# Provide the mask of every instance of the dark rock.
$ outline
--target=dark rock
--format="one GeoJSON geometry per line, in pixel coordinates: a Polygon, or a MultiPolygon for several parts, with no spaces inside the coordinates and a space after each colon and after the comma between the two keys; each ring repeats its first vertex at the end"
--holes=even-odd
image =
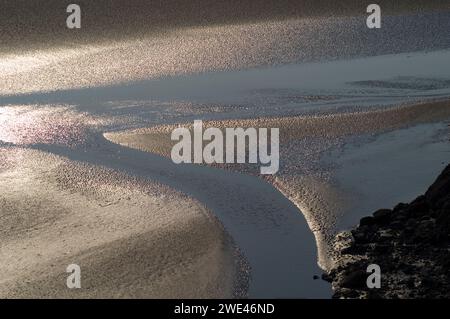
{"type": "Polygon", "coordinates": [[[340,283],[342,287],[356,289],[366,289],[367,287],[366,282],[368,274],[364,271],[366,270],[357,270],[345,274],[342,279],[340,283]]]}
{"type": "Polygon", "coordinates": [[[407,279],[406,282],[406,286],[410,289],[416,288],[415,287],[415,283],[414,278],[411,277],[407,279]]]}
{"type": "Polygon", "coordinates": [[[370,235],[359,231],[352,231],[352,235],[354,239],[356,245],[357,244],[364,244],[370,242],[370,235]]]}
{"type": "Polygon", "coordinates": [[[435,279],[431,277],[425,277],[421,280],[420,284],[421,288],[427,287],[428,288],[437,288],[435,287],[439,286],[439,282],[435,279]]]}
{"type": "Polygon", "coordinates": [[[442,209],[446,210],[447,212],[450,211],[450,198],[447,197],[447,199],[442,206],[442,209]]]}
{"type": "Polygon", "coordinates": [[[427,191],[425,195],[419,196],[409,204],[401,203],[395,206],[394,210],[382,209],[374,212],[372,216],[362,218],[358,227],[351,231],[354,241],[346,248],[338,252],[343,261],[325,277],[327,281],[332,281],[335,291],[334,298],[450,298],[450,164],[445,169],[427,191]],[[377,264],[381,267],[383,275],[382,288],[373,290],[367,288],[366,281],[369,274],[365,272],[366,266],[371,263],[377,264]]]}
{"type": "Polygon", "coordinates": [[[417,222],[416,220],[411,218],[410,220],[409,218],[406,222],[405,227],[416,227],[414,226],[418,223],[417,222]]]}
{"type": "Polygon", "coordinates": [[[355,244],[353,245],[342,249],[340,253],[343,255],[362,255],[362,254],[366,253],[368,247],[366,246],[368,245],[355,244]]]}
{"type": "Polygon", "coordinates": [[[375,223],[375,221],[373,217],[369,216],[361,218],[360,222],[360,226],[371,225],[375,223]]]}
{"type": "Polygon", "coordinates": [[[379,209],[373,213],[373,216],[377,224],[378,223],[386,223],[389,219],[392,213],[392,210],[388,209],[379,209]]]}
{"type": "Polygon", "coordinates": [[[314,280],[318,280],[319,278],[319,276],[318,275],[314,275],[313,278],[314,280]]]}
{"type": "Polygon", "coordinates": [[[448,254],[444,254],[439,257],[438,262],[441,266],[442,267],[447,269],[450,270],[450,253],[446,253],[448,254]]]}
{"type": "Polygon", "coordinates": [[[333,277],[330,274],[324,273],[321,275],[321,279],[323,280],[331,283],[333,281],[333,277]]]}
{"type": "Polygon", "coordinates": [[[428,202],[426,201],[426,197],[423,195],[422,195],[418,197],[409,205],[408,210],[408,211],[413,212],[419,213],[420,216],[420,212],[423,216],[430,208],[428,202]]]}
{"type": "Polygon", "coordinates": [[[368,298],[371,299],[382,299],[382,295],[377,291],[379,290],[377,290],[371,289],[373,290],[369,290],[368,294],[368,298]]]}
{"type": "Polygon", "coordinates": [[[450,193],[450,164],[444,170],[438,177],[436,181],[431,185],[425,194],[425,196],[430,205],[434,207],[439,204],[440,200],[446,198],[450,193]]]}
{"type": "Polygon", "coordinates": [[[359,292],[354,290],[344,288],[336,292],[335,293],[332,297],[334,299],[351,299],[358,298],[359,296],[359,292]]]}
{"type": "Polygon", "coordinates": [[[379,244],[374,247],[374,252],[377,254],[383,254],[387,253],[390,249],[391,247],[392,246],[388,245],[379,244]]]}
{"type": "Polygon", "coordinates": [[[389,224],[390,228],[396,230],[403,229],[405,227],[405,223],[401,221],[397,220],[389,224]]]}
{"type": "Polygon", "coordinates": [[[403,210],[393,215],[392,220],[397,221],[406,222],[410,217],[408,213],[408,210],[403,210]]]}
{"type": "Polygon", "coordinates": [[[404,203],[400,203],[398,204],[394,207],[393,212],[399,212],[407,208],[408,206],[408,205],[404,203]]]}
{"type": "Polygon", "coordinates": [[[402,272],[407,275],[412,275],[416,272],[414,267],[413,266],[408,264],[403,263],[401,264],[400,264],[398,268],[401,269],[402,272]]]}

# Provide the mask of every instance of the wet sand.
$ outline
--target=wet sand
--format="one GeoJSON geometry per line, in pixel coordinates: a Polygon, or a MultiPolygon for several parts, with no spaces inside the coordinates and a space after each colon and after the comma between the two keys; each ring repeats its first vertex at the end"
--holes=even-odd
{"type": "MultiPolygon", "coordinates": [[[[237,247],[251,269],[249,273],[246,265],[238,265],[238,269],[233,276],[238,297],[247,294],[253,297],[310,297],[325,298],[331,295],[330,288],[326,283],[313,280],[313,275],[321,272],[316,262],[317,255],[314,239],[303,217],[295,206],[278,191],[269,184],[255,177],[207,167],[176,165],[166,158],[120,146],[104,139],[101,132],[110,120],[76,112],[73,107],[65,106],[21,105],[2,108],[0,137],[4,145],[20,145],[26,149],[34,149],[61,156],[75,163],[84,163],[88,172],[91,165],[125,173],[124,176],[109,174],[103,178],[106,184],[115,184],[123,178],[135,178],[158,182],[198,200],[216,216],[237,247]]],[[[75,174],[66,183],[79,185],[75,174]]],[[[12,155],[5,152],[1,162],[7,162],[12,155]]],[[[32,161],[36,153],[27,153],[24,158],[32,161]]],[[[89,188],[89,184],[81,184],[80,189],[89,188]]],[[[125,202],[122,214],[127,214],[127,207],[125,202]]],[[[242,258],[233,258],[239,264],[242,258]]],[[[219,232],[210,236],[222,236],[219,232]]],[[[176,197],[167,199],[178,201],[176,197]]],[[[73,209],[83,211],[83,207],[73,209]]],[[[120,197],[120,193],[113,196],[120,197]]]]}
{"type": "Polygon", "coordinates": [[[16,14],[17,1],[8,1],[0,16],[7,27],[1,28],[0,69],[0,151],[0,215],[6,226],[1,228],[1,256],[0,295],[11,297],[198,297],[228,297],[247,293],[251,297],[327,298],[331,293],[328,284],[311,279],[320,272],[316,258],[324,269],[330,268],[330,240],[336,230],[356,221],[374,202],[391,197],[376,190],[398,170],[405,181],[391,185],[414,185],[406,191],[393,189],[398,197],[406,196],[436,172],[448,144],[443,138],[449,115],[448,93],[449,1],[383,1],[383,28],[374,32],[365,27],[365,6],[354,0],[328,5],[326,12],[318,1],[250,1],[238,7],[235,1],[216,1],[206,7],[202,0],[188,2],[175,0],[147,7],[148,1],[83,1],[83,29],[67,31],[64,27],[65,7],[58,1],[23,1],[19,3],[28,9],[16,14]],[[168,159],[170,123],[192,123],[193,119],[211,120],[206,125],[227,126],[281,127],[283,165],[278,175],[265,181],[256,176],[256,167],[226,167],[238,172],[196,165],[176,165],[168,159]],[[77,259],[82,266],[84,290],[67,292],[65,267],[77,259]],[[242,269],[229,238],[240,248],[252,269],[242,269]],[[413,171],[425,162],[430,168],[419,173],[413,171]],[[423,104],[397,106],[402,103],[425,100],[423,104]],[[416,154],[430,152],[429,159],[416,154]],[[422,9],[445,8],[441,11],[426,11],[422,9]],[[357,187],[363,182],[373,187],[357,187]]]}
{"type": "MultiPolygon", "coordinates": [[[[365,111],[313,116],[306,116],[275,118],[264,118],[209,121],[204,121],[203,125],[204,129],[210,127],[225,128],[229,127],[258,128],[264,128],[276,127],[280,129],[280,143],[286,143],[292,140],[319,137],[325,137],[334,138],[352,134],[375,133],[414,124],[439,121],[450,116],[450,101],[441,101],[439,102],[426,102],[414,105],[409,105],[372,111],[365,111]]],[[[192,123],[165,125],[122,132],[114,132],[104,133],[105,137],[117,143],[128,146],[153,152],[170,158],[171,147],[177,142],[170,139],[170,134],[176,127],[186,127],[191,129],[192,123]]]]}
{"type": "MultiPolygon", "coordinates": [[[[248,0],[244,2],[238,0],[216,1],[196,0],[187,1],[179,0],[153,1],[149,0],[98,0],[94,2],[87,0],[78,0],[77,4],[82,8],[83,18],[82,31],[64,28],[67,4],[58,0],[3,0],[0,15],[0,53],[17,50],[27,51],[49,47],[72,46],[105,43],[127,39],[137,39],[182,28],[199,26],[226,25],[309,17],[333,17],[364,14],[367,4],[358,0],[343,0],[335,3],[325,0],[248,0]]],[[[424,10],[450,9],[447,0],[410,0],[406,1],[390,0],[380,0],[376,3],[382,6],[384,14],[392,14],[402,12],[418,12],[424,10]]]]}
{"type": "MultiPolygon", "coordinates": [[[[340,152],[345,145],[350,142],[349,138],[357,136],[378,135],[425,123],[444,123],[450,118],[450,101],[441,101],[416,104],[370,111],[354,112],[320,116],[304,116],[284,118],[267,118],[244,120],[205,121],[204,128],[211,127],[223,128],[228,127],[280,127],[280,153],[281,171],[273,177],[264,177],[293,202],[305,216],[311,229],[315,234],[319,252],[319,264],[325,269],[332,267],[332,241],[337,230],[357,221],[356,217],[374,204],[377,200],[368,205],[366,200],[359,200],[355,197],[359,190],[361,181],[356,178],[352,181],[345,177],[353,176],[354,164],[346,164],[345,157],[335,156],[328,156],[328,162],[319,168],[313,166],[322,162],[322,158],[331,152],[340,152]]],[[[112,132],[103,134],[107,139],[125,146],[170,157],[171,148],[176,142],[170,140],[170,134],[175,127],[184,125],[178,124],[153,127],[123,132],[112,132]]],[[[377,199],[386,199],[386,194],[376,196],[383,180],[389,181],[391,171],[378,175],[369,173],[380,158],[369,158],[364,166],[366,175],[358,174],[371,180],[378,179],[378,185],[373,185],[365,191],[366,196],[372,192],[377,199]]],[[[414,135],[414,131],[409,139],[417,142],[408,157],[408,168],[419,167],[425,159],[411,155],[425,149],[428,144],[437,142],[434,138],[424,139],[425,134],[414,135]]],[[[410,194],[419,187],[425,187],[427,181],[418,177],[408,182],[417,188],[404,187],[396,189],[392,197],[398,199],[410,194]]],[[[216,166],[256,175],[258,171],[256,165],[215,165],[216,166]]],[[[439,169],[440,159],[445,160],[445,153],[440,157],[435,154],[429,153],[430,158],[434,158],[434,164],[428,165],[432,173],[439,169]]],[[[384,159],[384,164],[397,169],[397,176],[400,171],[410,177],[415,174],[412,170],[405,172],[399,163],[393,165],[384,159]]],[[[381,147],[385,155],[396,154],[390,147],[381,147]]],[[[448,149],[448,144],[445,138],[439,148],[444,151],[448,149]]],[[[440,134],[446,134],[446,126],[442,126],[440,134]]],[[[400,139],[397,148],[404,142],[400,139]]],[[[367,143],[367,138],[360,143],[367,143]]],[[[422,176],[427,175],[424,170],[422,176]]]]}
{"type": "Polygon", "coordinates": [[[113,170],[76,162],[40,151],[13,147],[2,147],[0,152],[0,218],[2,226],[0,234],[0,297],[5,298],[228,298],[235,296],[237,264],[234,246],[220,224],[202,204],[165,186],[125,175],[113,170]],[[75,263],[81,267],[82,289],[68,289],[66,285],[66,266],[75,263]]]}
{"type": "MultiPolygon", "coordinates": [[[[111,86],[133,86],[143,81],[183,75],[201,74],[216,71],[246,70],[257,67],[268,67],[309,62],[342,60],[383,55],[422,51],[430,52],[447,49],[450,45],[448,30],[450,26],[450,10],[445,10],[398,16],[383,16],[383,27],[375,32],[364,26],[364,16],[340,17],[315,17],[224,25],[192,26],[168,31],[160,34],[104,43],[95,42],[83,45],[68,43],[64,46],[30,51],[19,50],[0,55],[0,80],[5,84],[0,87],[0,93],[6,97],[27,98],[31,93],[31,98],[36,99],[47,94],[60,96],[66,93],[78,95],[82,89],[95,89],[94,96],[100,94],[111,86]]],[[[170,93],[175,95],[184,88],[171,86],[170,93]]],[[[407,64],[407,58],[402,58],[401,65],[407,64]]],[[[316,74],[310,74],[309,79],[313,80],[316,74]]],[[[152,97],[159,96],[157,91],[152,97]]],[[[413,64],[412,69],[419,67],[413,64]]]]}

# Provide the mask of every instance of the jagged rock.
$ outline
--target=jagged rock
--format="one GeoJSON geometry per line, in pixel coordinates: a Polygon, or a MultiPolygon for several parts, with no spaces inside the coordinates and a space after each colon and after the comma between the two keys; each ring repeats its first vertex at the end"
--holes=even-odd
{"type": "Polygon", "coordinates": [[[332,281],[332,276],[326,273],[324,273],[321,275],[321,279],[323,280],[331,283],[332,281]]]}
{"type": "Polygon", "coordinates": [[[345,288],[359,289],[363,289],[367,288],[366,281],[367,277],[367,273],[365,271],[361,270],[356,270],[354,271],[350,271],[343,275],[343,276],[340,282],[340,285],[345,288]]]}
{"type": "Polygon", "coordinates": [[[398,212],[408,207],[408,205],[404,203],[400,203],[396,205],[393,210],[394,212],[398,212]]]}
{"type": "Polygon", "coordinates": [[[380,209],[373,213],[373,217],[374,217],[376,223],[381,223],[383,224],[389,221],[390,217],[392,213],[392,210],[388,209],[380,209]]]}
{"type": "Polygon", "coordinates": [[[438,177],[436,181],[431,185],[425,194],[426,199],[434,208],[446,199],[450,196],[450,164],[444,170],[438,177]]]}
{"type": "Polygon", "coordinates": [[[429,188],[425,194],[418,197],[409,204],[401,203],[395,206],[392,210],[386,209],[377,210],[372,216],[362,218],[358,227],[351,231],[354,240],[337,254],[340,259],[339,265],[328,274],[322,275],[322,279],[332,282],[335,290],[334,298],[450,298],[450,166],[449,164],[429,188]],[[382,274],[382,289],[372,290],[368,289],[366,285],[367,274],[366,268],[369,263],[374,263],[380,266],[382,274]]]}
{"type": "Polygon", "coordinates": [[[360,221],[360,226],[371,225],[375,223],[375,221],[373,217],[369,216],[365,217],[363,217],[360,221]]]}

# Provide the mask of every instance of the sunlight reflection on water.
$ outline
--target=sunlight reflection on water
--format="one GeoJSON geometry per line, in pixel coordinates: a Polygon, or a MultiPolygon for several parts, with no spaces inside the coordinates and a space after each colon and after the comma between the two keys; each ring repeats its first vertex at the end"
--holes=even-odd
{"type": "Polygon", "coordinates": [[[0,108],[0,140],[7,143],[12,143],[18,145],[22,145],[43,143],[50,144],[65,144],[70,145],[82,143],[86,136],[86,122],[87,118],[81,114],[73,111],[67,106],[9,106],[0,108]]]}

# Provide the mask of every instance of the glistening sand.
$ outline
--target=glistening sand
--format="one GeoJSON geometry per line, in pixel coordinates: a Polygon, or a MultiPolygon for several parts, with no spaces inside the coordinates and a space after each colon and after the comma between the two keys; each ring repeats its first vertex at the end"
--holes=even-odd
{"type": "MultiPolygon", "coordinates": [[[[9,13],[4,20],[9,26],[0,30],[7,42],[0,54],[0,127],[3,206],[0,212],[10,227],[0,228],[9,244],[1,247],[3,272],[0,276],[8,296],[72,296],[77,293],[89,296],[196,296],[229,297],[239,272],[232,246],[223,239],[228,233],[251,265],[248,292],[250,297],[329,297],[331,288],[311,277],[321,272],[317,265],[317,242],[321,266],[326,269],[329,257],[326,246],[335,229],[354,223],[369,207],[398,199],[393,194],[406,198],[433,179],[447,153],[448,98],[450,94],[449,37],[449,12],[445,10],[396,14],[399,10],[384,10],[382,30],[370,30],[365,27],[365,8],[357,6],[346,12],[337,11],[299,17],[304,2],[294,1],[298,11],[290,15],[262,5],[249,13],[227,4],[229,10],[217,10],[218,3],[203,10],[201,19],[191,19],[202,0],[197,0],[181,24],[162,18],[163,32],[134,32],[142,19],[129,21],[128,11],[120,10],[92,29],[88,23],[102,16],[88,17],[81,36],[53,34],[56,19],[44,19],[46,24],[30,33],[36,35],[34,43],[11,41],[16,35],[9,13]],[[162,154],[169,149],[160,130],[165,124],[190,123],[197,118],[219,125],[279,125],[283,136],[281,172],[267,183],[256,176],[202,166],[173,164],[170,159],[105,141],[104,136],[124,139],[121,143],[146,147],[162,154]],[[64,292],[66,263],[83,262],[82,271],[89,291],[64,292]],[[110,17],[118,19],[112,30],[124,29],[120,36],[103,39],[98,30],[110,25],[110,17]],[[142,136],[128,130],[155,126],[142,136]],[[26,254],[15,248],[31,243],[26,254]],[[96,198],[89,197],[93,190],[102,190],[96,198]],[[316,235],[316,243],[303,215],[316,235]],[[79,249],[69,240],[79,239],[79,249]],[[211,221],[214,213],[221,225],[211,221]],[[203,20],[211,8],[213,16],[203,20]],[[102,182],[91,182],[97,174],[102,182]],[[384,187],[383,181],[390,181],[391,187],[384,187]],[[156,192],[143,191],[156,186],[156,192]],[[131,200],[122,199],[129,192],[131,200]],[[392,180],[398,174],[402,181],[392,180]],[[63,175],[63,185],[57,183],[63,175]]],[[[255,167],[234,167],[241,172],[255,172],[255,167]]],[[[23,12],[19,23],[21,27],[29,12],[23,12]]],[[[18,34],[28,34],[29,29],[19,27],[18,34]]],[[[184,15],[183,8],[169,14],[184,15]]],[[[277,7],[281,1],[264,1],[277,7]]],[[[41,18],[43,12],[28,11],[41,18]]],[[[407,7],[420,2],[408,1],[407,7]]],[[[439,6],[448,9],[448,1],[439,6]]],[[[141,13],[155,12],[153,7],[141,13]]]]}
{"type": "Polygon", "coordinates": [[[233,246],[220,225],[199,202],[163,186],[137,178],[132,178],[115,171],[71,161],[64,158],[39,151],[13,147],[2,147],[0,158],[0,218],[2,224],[0,258],[0,297],[5,298],[181,298],[234,297],[236,267],[233,246]],[[68,289],[66,285],[66,267],[73,262],[81,267],[82,289],[68,289]]]}
{"type": "MultiPolygon", "coordinates": [[[[407,130],[409,134],[395,138],[396,143],[390,147],[383,142],[374,158],[366,154],[358,172],[356,164],[350,164],[353,153],[363,152],[364,148],[369,134],[378,134],[425,123],[439,123],[450,118],[450,102],[445,101],[419,104],[379,110],[320,116],[304,116],[285,118],[262,118],[254,120],[229,120],[204,122],[204,129],[211,127],[225,128],[241,127],[245,128],[274,127],[280,128],[281,161],[282,169],[275,177],[264,177],[297,205],[305,216],[311,229],[315,234],[319,252],[319,263],[325,269],[331,268],[332,243],[338,224],[349,227],[349,222],[357,223],[357,216],[362,215],[381,202],[387,206],[397,199],[407,200],[416,190],[420,190],[446,160],[450,147],[447,140],[440,137],[448,134],[446,124],[435,126],[425,126],[425,131],[407,130]],[[395,174],[399,179],[402,174],[407,177],[396,189],[382,187],[384,181],[389,184],[395,174]],[[359,137],[360,145],[353,151],[346,150],[351,138],[359,137]],[[416,152],[425,151],[432,144],[439,145],[433,152],[428,152],[426,157],[412,155],[416,152]],[[402,160],[388,162],[389,158],[404,153],[402,160]],[[411,144],[409,150],[400,148],[405,141],[411,144]],[[322,157],[326,157],[324,166],[317,169],[322,157]],[[350,159],[339,155],[345,148],[350,159]],[[380,167],[391,167],[391,170],[377,170],[376,165],[380,167]],[[363,193],[367,198],[357,198],[359,193],[363,193]]],[[[115,133],[106,133],[105,137],[122,145],[159,154],[170,158],[171,147],[177,142],[170,140],[170,134],[179,124],[115,133]]],[[[228,165],[216,164],[215,166],[224,167],[257,175],[259,170],[253,165],[228,165]]]]}

